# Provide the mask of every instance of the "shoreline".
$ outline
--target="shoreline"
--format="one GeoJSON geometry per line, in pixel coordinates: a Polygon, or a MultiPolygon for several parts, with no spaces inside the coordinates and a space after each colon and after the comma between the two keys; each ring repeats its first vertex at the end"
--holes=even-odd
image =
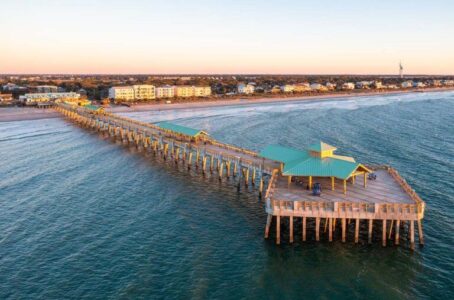
{"type": "Polygon", "coordinates": [[[370,96],[380,96],[384,95],[389,96],[404,94],[454,91],[454,87],[450,87],[448,88],[428,88],[417,90],[384,91],[363,92],[353,93],[327,93],[319,95],[309,95],[285,97],[272,97],[250,98],[242,98],[215,100],[210,99],[210,100],[167,104],[163,103],[154,103],[138,104],[130,107],[122,106],[117,106],[106,108],[105,110],[112,113],[130,113],[135,112],[158,111],[170,110],[191,109],[232,106],[247,105],[294,102],[317,101],[331,100],[341,98],[350,98],[370,96]]]}
{"type": "MultiPolygon", "coordinates": [[[[454,91],[454,87],[446,88],[428,88],[417,90],[383,91],[361,92],[331,93],[327,93],[319,95],[313,95],[282,97],[241,98],[216,100],[210,99],[211,100],[167,104],[163,103],[148,103],[135,105],[131,107],[121,106],[115,106],[106,108],[105,110],[112,113],[127,113],[153,111],[159,111],[219,107],[264,104],[281,103],[326,101],[343,98],[347,99],[351,98],[373,96],[391,96],[396,95],[418,93],[445,92],[454,91]]],[[[32,120],[59,118],[60,114],[53,109],[40,109],[33,107],[5,107],[0,109],[0,122],[8,122],[32,120]]]]}

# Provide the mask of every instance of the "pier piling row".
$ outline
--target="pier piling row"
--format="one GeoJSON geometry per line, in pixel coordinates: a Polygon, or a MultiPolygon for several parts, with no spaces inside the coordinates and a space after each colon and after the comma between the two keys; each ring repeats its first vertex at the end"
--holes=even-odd
{"type": "Polygon", "coordinates": [[[258,187],[260,197],[264,190],[266,180],[272,175],[272,171],[279,164],[259,157],[256,152],[219,142],[210,138],[198,139],[171,132],[158,127],[153,124],[138,121],[108,113],[91,112],[81,107],[74,107],[64,104],[58,104],[55,109],[71,120],[81,125],[104,133],[121,141],[126,145],[133,145],[140,149],[160,156],[166,160],[172,160],[176,163],[182,163],[189,169],[194,168],[199,169],[203,172],[217,173],[219,180],[223,178],[236,178],[238,182],[242,181],[246,187],[250,185],[258,187]]]}

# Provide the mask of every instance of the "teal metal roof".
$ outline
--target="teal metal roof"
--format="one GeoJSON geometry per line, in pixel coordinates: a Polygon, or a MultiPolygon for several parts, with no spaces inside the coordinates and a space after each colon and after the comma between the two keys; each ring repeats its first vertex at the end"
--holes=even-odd
{"type": "Polygon", "coordinates": [[[325,143],[321,141],[320,142],[310,145],[307,149],[311,151],[319,152],[326,151],[335,151],[337,148],[328,144],[325,143]]]}
{"type": "Polygon", "coordinates": [[[304,158],[308,156],[308,154],[306,151],[302,151],[295,149],[278,145],[270,145],[266,147],[261,151],[260,150],[259,156],[272,160],[284,163],[287,163],[295,160],[304,158]]]}
{"type": "Polygon", "coordinates": [[[87,109],[96,111],[97,110],[101,107],[94,105],[89,104],[91,105],[86,105],[82,107],[86,108],[87,108],[87,109]]]}
{"type": "Polygon", "coordinates": [[[196,129],[176,124],[168,122],[158,122],[160,123],[155,124],[161,128],[173,131],[179,134],[187,135],[190,136],[195,137],[200,134],[203,133],[203,134],[207,134],[206,132],[196,129]]]}
{"type": "Polygon", "coordinates": [[[354,171],[360,168],[365,171],[370,172],[366,167],[355,161],[352,157],[336,155],[331,155],[327,157],[312,156],[309,151],[319,152],[324,151],[335,150],[336,148],[321,142],[318,144],[321,148],[317,148],[313,145],[310,146],[308,150],[299,150],[277,145],[272,145],[268,146],[261,151],[259,155],[266,158],[284,163],[283,175],[288,176],[303,176],[326,177],[335,177],[341,179],[348,179],[354,171]]]}

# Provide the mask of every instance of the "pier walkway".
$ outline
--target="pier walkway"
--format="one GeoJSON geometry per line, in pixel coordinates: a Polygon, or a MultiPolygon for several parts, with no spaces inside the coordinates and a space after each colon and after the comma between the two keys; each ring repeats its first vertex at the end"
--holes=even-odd
{"type": "Polygon", "coordinates": [[[353,158],[334,154],[336,148],[322,142],[303,151],[273,145],[268,147],[259,153],[232,145],[220,142],[209,136],[206,132],[166,122],[154,124],[143,122],[106,112],[94,106],[82,107],[59,103],[54,107],[58,112],[81,125],[104,133],[115,139],[168,159],[186,165],[188,169],[194,167],[204,172],[216,172],[219,179],[232,176],[237,179],[238,189],[240,184],[257,186],[260,197],[264,191],[265,210],[268,215],[265,228],[265,238],[269,237],[271,224],[274,218],[276,223],[275,239],[277,244],[281,244],[281,218],[288,219],[289,242],[294,243],[294,219],[301,219],[301,239],[305,242],[308,238],[308,227],[312,225],[313,239],[318,242],[325,232],[327,241],[331,242],[336,231],[336,224],[340,222],[340,232],[343,243],[347,240],[349,224],[354,221],[354,242],[358,244],[360,227],[367,228],[367,241],[372,242],[374,223],[379,222],[381,229],[382,245],[386,247],[387,241],[392,240],[396,246],[401,242],[401,234],[406,228],[411,250],[415,243],[415,221],[417,225],[420,245],[424,243],[422,220],[424,216],[425,204],[394,168],[387,166],[370,167],[357,163],[353,158]]]}

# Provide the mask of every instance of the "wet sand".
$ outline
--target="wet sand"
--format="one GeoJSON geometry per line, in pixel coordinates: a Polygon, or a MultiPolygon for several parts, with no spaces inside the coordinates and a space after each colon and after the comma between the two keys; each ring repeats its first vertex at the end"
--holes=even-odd
{"type": "Polygon", "coordinates": [[[8,122],[17,121],[32,120],[41,119],[56,118],[61,115],[53,109],[42,109],[26,107],[4,107],[0,109],[0,122],[8,122]]]}

